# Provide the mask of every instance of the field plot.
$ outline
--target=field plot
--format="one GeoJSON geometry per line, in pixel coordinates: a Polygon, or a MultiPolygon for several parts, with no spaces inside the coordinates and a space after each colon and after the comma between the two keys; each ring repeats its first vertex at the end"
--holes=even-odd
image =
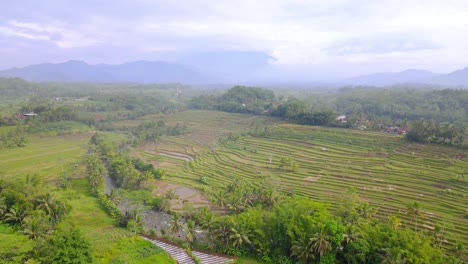
{"type": "Polygon", "coordinates": [[[72,168],[74,163],[78,162],[84,153],[86,145],[92,135],[91,133],[76,134],[57,136],[35,134],[28,137],[25,147],[14,148],[10,149],[0,149],[0,177],[5,178],[24,178],[28,174],[38,174],[46,182],[51,181],[55,181],[61,173],[72,168]]]}
{"type": "Polygon", "coordinates": [[[412,222],[405,213],[407,204],[417,201],[423,205],[425,214],[419,225],[429,232],[435,223],[446,223],[450,241],[468,242],[467,195],[467,183],[455,180],[456,176],[468,173],[468,151],[444,146],[413,144],[406,142],[401,136],[363,131],[282,124],[274,119],[244,115],[233,115],[215,112],[189,111],[174,116],[171,122],[183,122],[192,129],[191,133],[176,137],[163,138],[155,144],[146,145],[133,151],[133,155],[143,156],[147,160],[163,167],[168,171],[168,180],[189,186],[203,187],[198,179],[205,177],[210,188],[223,187],[237,177],[246,178],[255,183],[264,180],[286,192],[291,192],[321,201],[330,203],[332,209],[336,207],[336,202],[340,195],[349,187],[354,187],[358,193],[372,204],[379,207],[378,216],[384,219],[388,216],[394,214],[404,219],[408,226],[412,226],[412,222]],[[280,159],[290,157],[298,163],[298,171],[283,170],[279,169],[280,159]],[[192,162],[177,157],[159,154],[169,151],[192,156],[192,162]],[[237,133],[256,130],[256,132],[242,135],[237,133]],[[264,126],[275,124],[273,127],[264,131],[264,126]],[[229,131],[237,135],[228,139],[229,131]],[[217,141],[218,137],[224,137],[223,141],[217,141]]]}

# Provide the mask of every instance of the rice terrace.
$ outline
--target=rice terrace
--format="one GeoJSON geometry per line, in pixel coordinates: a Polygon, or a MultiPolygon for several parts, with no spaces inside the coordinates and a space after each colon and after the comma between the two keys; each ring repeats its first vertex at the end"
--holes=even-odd
{"type": "Polygon", "coordinates": [[[31,82],[16,78],[0,78],[0,238],[0,263],[287,263],[465,263],[467,259],[468,227],[467,186],[468,169],[467,118],[468,108],[468,92],[464,89],[351,87],[327,90],[298,88],[287,90],[240,86],[207,90],[179,84],[156,84],[58,83],[31,82]],[[428,111],[435,101],[439,111],[428,111]]]}

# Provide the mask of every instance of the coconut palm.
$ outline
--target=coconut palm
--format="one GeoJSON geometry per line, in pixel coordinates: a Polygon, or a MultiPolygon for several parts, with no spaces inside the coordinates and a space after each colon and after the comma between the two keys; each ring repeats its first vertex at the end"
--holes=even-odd
{"type": "Polygon", "coordinates": [[[189,243],[192,244],[194,243],[196,238],[195,235],[195,222],[192,220],[188,220],[187,223],[187,233],[186,238],[189,243]]]}
{"type": "Polygon", "coordinates": [[[14,204],[10,209],[5,215],[5,221],[10,222],[12,222],[18,224],[18,223],[21,224],[26,216],[26,212],[23,207],[18,205],[19,204],[14,204]]]}
{"type": "Polygon", "coordinates": [[[413,202],[413,203],[408,205],[407,208],[407,213],[415,223],[415,231],[417,231],[418,219],[418,218],[422,218],[425,216],[422,205],[418,202],[413,202]]]}
{"type": "Polygon", "coordinates": [[[212,198],[217,206],[220,207],[224,207],[226,204],[226,193],[222,190],[218,191],[220,192],[216,192],[212,193],[212,198]]]}
{"type": "Polygon", "coordinates": [[[232,244],[232,246],[237,247],[242,246],[242,244],[247,244],[251,245],[252,243],[250,239],[252,235],[251,231],[247,228],[242,225],[236,228],[231,228],[229,238],[232,244]]]}
{"type": "Polygon", "coordinates": [[[45,193],[47,194],[43,195],[36,200],[38,209],[42,209],[47,213],[45,214],[50,215],[52,212],[54,205],[55,207],[55,202],[54,198],[49,194],[51,193],[45,193]]]}
{"type": "Polygon", "coordinates": [[[210,241],[210,238],[212,234],[214,227],[215,229],[216,221],[216,217],[211,213],[210,213],[206,215],[206,216],[202,221],[202,227],[207,230],[208,236],[208,241],[210,241]]]}
{"type": "Polygon", "coordinates": [[[21,233],[26,234],[29,238],[33,239],[37,239],[37,238],[46,236],[51,230],[51,226],[46,216],[44,216],[43,212],[39,211],[39,213],[25,217],[25,218],[22,224],[22,229],[21,233]]]}
{"type": "Polygon", "coordinates": [[[314,260],[315,258],[314,252],[312,248],[312,244],[310,238],[306,237],[308,236],[302,235],[299,239],[292,242],[291,251],[291,257],[295,257],[299,260],[305,264],[307,264],[309,260],[314,260]]]}
{"type": "Polygon", "coordinates": [[[172,216],[172,218],[169,223],[169,228],[168,228],[171,233],[176,234],[180,232],[183,228],[183,224],[181,220],[182,220],[181,215],[174,213],[172,216]]]}
{"type": "Polygon", "coordinates": [[[121,202],[121,198],[120,197],[117,193],[118,192],[114,190],[116,189],[111,189],[110,193],[108,195],[109,200],[115,204],[117,205],[121,202]]]}
{"type": "Polygon", "coordinates": [[[387,248],[385,249],[384,250],[385,254],[382,257],[382,264],[403,264],[407,263],[406,259],[404,258],[403,257],[403,252],[401,249],[397,248],[387,248]]]}
{"type": "Polygon", "coordinates": [[[5,201],[5,197],[0,197],[0,219],[7,210],[7,207],[5,201]]]}
{"type": "Polygon", "coordinates": [[[217,221],[215,225],[214,232],[214,237],[220,241],[222,241],[226,246],[229,245],[231,228],[232,223],[227,219],[229,218],[224,217],[217,221]]]}
{"type": "Polygon", "coordinates": [[[328,236],[324,227],[321,227],[319,231],[311,238],[310,239],[311,245],[314,252],[319,254],[320,258],[320,262],[321,262],[322,256],[326,253],[331,250],[332,246],[328,236]]]}

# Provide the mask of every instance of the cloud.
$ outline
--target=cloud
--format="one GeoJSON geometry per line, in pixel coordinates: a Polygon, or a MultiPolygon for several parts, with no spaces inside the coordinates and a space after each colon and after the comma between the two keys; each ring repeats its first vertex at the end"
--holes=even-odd
{"type": "Polygon", "coordinates": [[[343,56],[355,54],[380,54],[400,52],[409,52],[421,50],[428,50],[441,48],[422,38],[416,38],[410,35],[385,35],[383,36],[378,36],[370,38],[357,38],[348,40],[344,42],[338,43],[329,48],[325,49],[329,54],[343,56]]]}
{"type": "Polygon", "coordinates": [[[0,27],[0,34],[33,40],[44,41],[48,41],[55,44],[58,48],[73,48],[85,46],[90,46],[99,42],[97,40],[89,37],[76,30],[71,30],[62,25],[58,21],[52,24],[42,23],[37,23],[25,22],[17,20],[9,20],[6,24],[0,27]]]}
{"type": "MultiPolygon", "coordinates": [[[[460,66],[468,61],[468,21],[465,17],[468,10],[468,1],[460,0],[413,0],[409,1],[383,0],[259,0],[255,1],[205,0],[188,1],[176,0],[88,0],[74,1],[48,0],[48,4],[34,0],[4,0],[1,5],[6,11],[0,18],[0,38],[18,50],[9,57],[26,56],[37,50],[19,43],[49,44],[47,53],[51,55],[50,60],[68,57],[94,62],[99,58],[108,63],[113,61],[166,58],[176,58],[190,53],[221,50],[255,51],[268,53],[278,59],[271,64],[311,66],[363,62],[381,66],[381,57],[392,57],[394,65],[402,61],[411,61],[411,67],[418,67],[417,62],[421,63],[421,67],[443,65],[460,66]]],[[[11,63],[16,60],[10,60],[7,53],[5,59],[11,63]]]]}

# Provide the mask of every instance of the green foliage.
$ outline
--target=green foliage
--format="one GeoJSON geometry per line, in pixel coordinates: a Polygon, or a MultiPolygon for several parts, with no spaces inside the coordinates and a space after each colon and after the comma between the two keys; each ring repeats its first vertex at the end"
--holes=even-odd
{"type": "Polygon", "coordinates": [[[144,240],[139,237],[130,237],[126,238],[121,238],[117,240],[111,251],[119,253],[117,256],[110,256],[107,258],[102,260],[102,263],[111,263],[115,264],[126,263],[140,263],[144,264],[159,263],[175,264],[175,260],[171,259],[163,250],[152,243],[148,241],[144,240]],[[125,254],[121,253],[125,252],[125,254]]]}
{"type": "Polygon", "coordinates": [[[39,260],[43,263],[47,264],[60,263],[93,263],[92,251],[89,242],[83,236],[79,230],[75,228],[71,228],[70,230],[60,229],[56,230],[52,236],[48,239],[44,245],[40,245],[38,249],[39,255],[40,255],[39,260]]]}
{"type": "Polygon", "coordinates": [[[463,124],[447,124],[443,125],[439,123],[432,120],[427,121],[422,118],[414,123],[410,131],[406,135],[406,137],[409,141],[427,143],[434,143],[452,145],[456,145],[458,146],[463,145],[465,138],[466,130],[463,124]]]}
{"type": "Polygon", "coordinates": [[[267,113],[273,110],[273,106],[275,102],[275,96],[273,91],[266,89],[251,87],[239,86],[235,86],[219,97],[203,96],[193,98],[191,102],[191,106],[196,109],[215,109],[228,112],[230,112],[260,114],[267,113]]]}

